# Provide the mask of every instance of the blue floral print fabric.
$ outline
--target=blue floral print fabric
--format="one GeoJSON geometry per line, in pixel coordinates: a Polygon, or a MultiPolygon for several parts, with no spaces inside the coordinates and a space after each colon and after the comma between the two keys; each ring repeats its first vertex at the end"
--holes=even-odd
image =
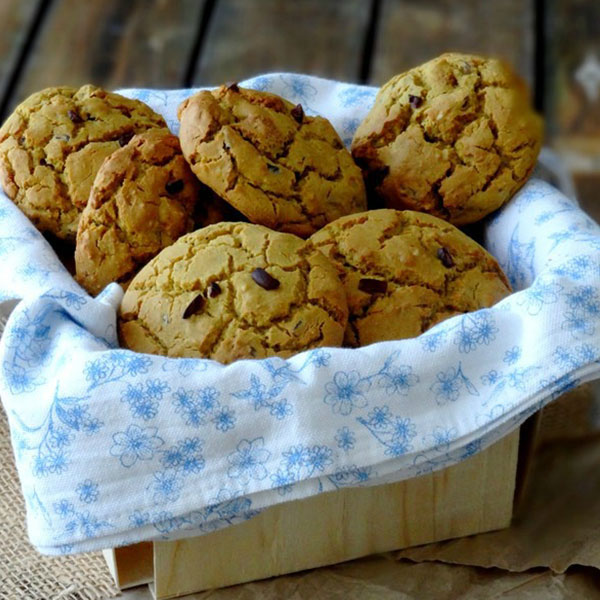
{"type": "MultiPolygon", "coordinates": [[[[532,180],[501,210],[486,221],[485,245],[498,259],[513,284],[514,293],[490,309],[451,318],[414,339],[380,343],[358,349],[314,349],[288,359],[243,360],[227,366],[209,360],[168,358],[134,353],[118,347],[115,318],[123,290],[113,283],[94,299],[76,284],[45,240],[9,200],[0,194],[0,301],[21,300],[10,316],[0,346],[0,394],[9,419],[14,450],[27,508],[29,534],[33,544],[44,554],[70,553],[122,545],[148,539],[166,539],[201,534],[248,519],[271,505],[349,486],[365,486],[412,477],[462,461],[507,434],[554,397],[600,374],[600,230],[574,203],[543,181],[532,180]]],[[[328,116],[347,144],[372,103],[377,90],[299,75],[277,74],[254,78],[240,85],[272,91],[303,105],[307,113],[328,116]]],[[[194,91],[126,90],[125,95],[142,99],[163,115],[176,133],[176,106],[194,91]]]]}

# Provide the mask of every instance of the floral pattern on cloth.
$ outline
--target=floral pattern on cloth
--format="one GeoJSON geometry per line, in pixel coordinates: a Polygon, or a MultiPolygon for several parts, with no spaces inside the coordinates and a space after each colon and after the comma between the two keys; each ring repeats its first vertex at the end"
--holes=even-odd
{"type": "MultiPolygon", "coordinates": [[[[362,486],[405,479],[445,467],[472,456],[520,425],[525,419],[561,393],[600,374],[600,228],[571,201],[543,181],[531,180],[508,204],[485,222],[485,245],[497,257],[514,286],[514,293],[492,308],[448,319],[415,339],[379,343],[359,349],[324,348],[307,351],[288,359],[242,360],[226,366],[210,360],[169,358],[139,354],[118,348],[115,314],[124,292],[112,283],[94,299],[75,283],[42,236],[4,195],[0,195],[0,301],[21,300],[10,315],[0,345],[0,394],[9,419],[14,450],[26,502],[30,540],[43,553],[54,554],[87,551],[153,539],[169,539],[208,532],[248,519],[274,504],[350,486],[362,486]]],[[[273,74],[246,81],[240,85],[276,92],[331,120],[346,143],[372,103],[376,89],[296,75],[273,74]]],[[[142,99],[163,115],[175,132],[177,104],[194,91],[126,90],[126,95],[142,99]]]]}

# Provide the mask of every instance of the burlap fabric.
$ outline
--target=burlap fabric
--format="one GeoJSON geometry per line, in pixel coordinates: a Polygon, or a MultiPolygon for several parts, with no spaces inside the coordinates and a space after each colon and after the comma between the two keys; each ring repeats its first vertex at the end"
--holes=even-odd
{"type": "MultiPolygon", "coordinates": [[[[91,553],[73,556],[51,557],[40,555],[28,542],[25,523],[25,510],[11,448],[8,424],[4,410],[0,403],[0,600],[100,600],[114,597],[118,593],[101,553],[91,553]]],[[[4,327],[4,322],[0,321],[0,334],[4,327]]]]}

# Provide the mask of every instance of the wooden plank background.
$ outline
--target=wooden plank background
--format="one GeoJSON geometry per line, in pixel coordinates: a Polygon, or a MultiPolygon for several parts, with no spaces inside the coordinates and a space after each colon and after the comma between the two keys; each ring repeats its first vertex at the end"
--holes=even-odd
{"type": "Polygon", "coordinates": [[[395,74],[409,69],[446,51],[451,50],[501,56],[514,65],[530,85],[534,85],[534,3],[521,0],[479,1],[431,0],[384,0],[382,4],[370,81],[379,86],[395,74]]]}
{"type": "Polygon", "coordinates": [[[246,0],[221,0],[216,3],[193,80],[194,85],[220,84],[225,81],[237,81],[263,72],[284,71],[320,74],[335,79],[355,81],[359,75],[364,39],[370,13],[370,2],[362,0],[345,0],[341,2],[329,2],[322,0],[307,0],[288,2],[277,0],[250,1],[246,0]]]}
{"type": "Polygon", "coordinates": [[[527,81],[547,123],[546,142],[559,152],[574,175],[583,206],[600,219],[600,203],[595,199],[600,182],[600,0],[588,0],[408,0],[0,0],[0,118],[4,119],[17,103],[36,90],[58,84],[78,85],[90,82],[106,87],[143,86],[163,88],[212,84],[243,79],[258,73],[287,70],[379,85],[392,76],[449,49],[497,55],[509,60],[527,81]]]}

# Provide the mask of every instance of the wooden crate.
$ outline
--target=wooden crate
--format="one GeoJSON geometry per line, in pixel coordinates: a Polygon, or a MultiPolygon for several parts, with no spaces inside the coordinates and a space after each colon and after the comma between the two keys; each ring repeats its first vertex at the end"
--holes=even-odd
{"type": "Polygon", "coordinates": [[[518,457],[519,431],[515,431],[484,451],[444,470],[401,482],[365,488],[344,489],[271,507],[249,521],[205,535],[175,541],[147,543],[105,551],[105,556],[117,584],[122,588],[153,581],[152,588],[156,598],[161,600],[198,591],[226,586],[336,563],[376,553],[502,528],[509,525],[512,515],[518,457]]]}

